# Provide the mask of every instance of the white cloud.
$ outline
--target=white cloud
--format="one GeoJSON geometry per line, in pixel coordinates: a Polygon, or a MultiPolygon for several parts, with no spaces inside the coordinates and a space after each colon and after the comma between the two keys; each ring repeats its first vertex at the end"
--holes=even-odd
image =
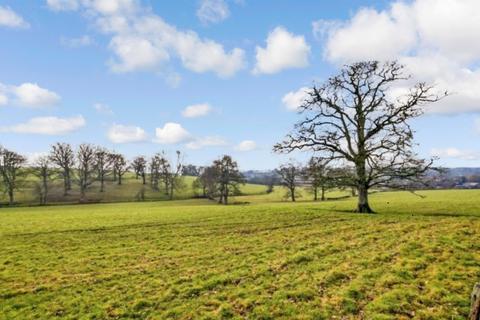
{"type": "Polygon", "coordinates": [[[309,62],[308,59],[310,52],[310,47],[306,42],[304,36],[292,34],[282,27],[276,27],[268,36],[266,42],[266,48],[256,46],[256,65],[252,73],[259,74],[263,73],[268,74],[273,74],[289,68],[300,68],[308,66],[309,62]]]}
{"type": "Polygon", "coordinates": [[[200,5],[196,13],[198,18],[203,24],[216,23],[220,22],[228,18],[230,14],[229,8],[225,0],[201,0],[200,5]]]}
{"type": "Polygon", "coordinates": [[[212,109],[210,105],[206,103],[202,103],[204,104],[199,104],[187,106],[182,112],[182,116],[189,118],[194,118],[201,117],[206,115],[212,111],[212,109]]]}
{"type": "Polygon", "coordinates": [[[455,148],[435,148],[431,150],[431,154],[432,156],[436,156],[440,158],[453,158],[463,160],[479,160],[480,158],[480,153],[469,150],[462,150],[455,148]]]}
{"type": "Polygon", "coordinates": [[[223,138],[218,136],[206,136],[208,137],[204,137],[198,138],[188,143],[187,143],[186,147],[194,150],[201,149],[205,147],[214,147],[223,146],[227,145],[227,141],[223,138]]]}
{"type": "Polygon", "coordinates": [[[178,58],[186,69],[199,73],[212,72],[223,78],[229,77],[245,67],[245,51],[239,48],[235,48],[227,52],[222,45],[212,40],[200,38],[196,32],[189,30],[182,31],[167,23],[159,16],[153,13],[151,9],[141,6],[140,2],[135,0],[88,0],[76,3],[93,21],[100,31],[111,36],[109,47],[115,56],[109,61],[110,70],[117,72],[152,71],[156,72],[161,71],[172,58],[178,58]]]}
{"type": "Polygon", "coordinates": [[[245,140],[241,142],[235,147],[236,152],[237,151],[245,152],[255,150],[257,147],[256,143],[254,141],[250,140],[245,140]]]}
{"type": "Polygon", "coordinates": [[[56,11],[70,11],[78,9],[79,4],[77,0],[47,0],[47,4],[50,9],[56,11]]]}
{"type": "Polygon", "coordinates": [[[308,92],[311,88],[303,87],[296,91],[294,91],[288,92],[282,99],[282,101],[286,108],[291,111],[297,111],[299,108],[304,102],[307,97],[308,99],[308,92]]]}
{"type": "Polygon", "coordinates": [[[131,143],[144,141],[147,139],[147,135],[144,129],[140,127],[134,126],[129,126],[123,125],[115,124],[110,127],[108,131],[107,136],[110,141],[114,143],[131,143]]]}
{"type": "Polygon", "coordinates": [[[162,144],[177,144],[187,142],[192,140],[192,137],[188,131],[183,128],[180,124],[171,122],[167,122],[163,128],[155,128],[155,137],[154,142],[162,144]]]}
{"type": "Polygon", "coordinates": [[[3,26],[13,28],[28,28],[29,24],[20,16],[10,8],[5,6],[0,6],[0,26],[3,26]]]}
{"type": "Polygon", "coordinates": [[[50,91],[46,89],[42,88],[35,83],[24,83],[20,85],[12,88],[12,92],[16,97],[17,103],[22,106],[36,108],[50,106],[57,104],[60,100],[59,95],[54,92],[50,91]]]}
{"type": "Polygon", "coordinates": [[[74,48],[84,47],[92,45],[94,43],[93,39],[89,36],[88,35],[84,35],[76,38],[61,38],[60,41],[62,45],[67,47],[74,48]]]}
{"type": "Polygon", "coordinates": [[[408,3],[401,1],[394,2],[388,9],[380,11],[369,8],[360,9],[350,20],[342,22],[334,21],[326,29],[325,58],[331,62],[338,64],[367,59],[383,60],[388,59],[396,59],[405,65],[417,80],[436,84],[439,91],[448,90],[452,95],[428,107],[427,112],[468,112],[480,110],[480,43],[478,39],[480,2],[476,0],[465,0],[459,1],[415,0],[408,3]]]}
{"type": "Polygon", "coordinates": [[[95,103],[93,106],[97,113],[105,115],[109,115],[110,116],[114,114],[113,110],[108,105],[101,103],[95,103]]]}
{"type": "Polygon", "coordinates": [[[24,123],[21,123],[16,125],[0,127],[0,132],[9,132],[27,134],[59,135],[63,135],[77,130],[85,126],[86,122],[84,118],[81,115],[73,117],[67,118],[61,118],[53,116],[41,117],[36,117],[31,119],[24,123]]]}

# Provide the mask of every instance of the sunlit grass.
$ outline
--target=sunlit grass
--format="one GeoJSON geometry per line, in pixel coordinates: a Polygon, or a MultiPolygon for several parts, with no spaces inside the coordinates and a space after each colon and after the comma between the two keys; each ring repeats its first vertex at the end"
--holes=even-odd
{"type": "Polygon", "coordinates": [[[347,212],[355,207],[355,198],[315,203],[306,201],[295,204],[282,200],[282,191],[279,187],[270,197],[277,203],[265,203],[265,195],[236,197],[234,201],[251,203],[243,205],[221,206],[205,200],[198,200],[0,209],[0,318],[11,319],[90,318],[205,319],[420,319],[464,319],[468,313],[470,291],[480,275],[480,191],[425,191],[422,198],[407,192],[376,193],[371,196],[372,207],[379,213],[375,215],[361,215],[347,212]]]}

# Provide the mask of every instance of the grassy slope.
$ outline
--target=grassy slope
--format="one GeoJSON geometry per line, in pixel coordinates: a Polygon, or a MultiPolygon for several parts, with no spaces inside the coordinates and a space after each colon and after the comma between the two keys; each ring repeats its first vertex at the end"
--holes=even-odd
{"type": "MultiPolygon", "coordinates": [[[[93,202],[103,202],[136,201],[136,196],[143,187],[141,180],[137,180],[132,173],[127,173],[122,181],[122,185],[118,185],[115,181],[106,180],[105,190],[102,194],[100,191],[100,185],[97,181],[88,189],[87,196],[88,201],[93,202]]],[[[78,202],[80,197],[78,186],[74,184],[68,196],[63,196],[63,180],[57,179],[49,184],[48,203],[74,203],[78,202]]],[[[34,186],[38,179],[30,175],[27,180],[16,193],[15,198],[18,203],[23,204],[38,204],[38,200],[34,186]]],[[[195,196],[195,192],[192,187],[195,177],[185,176],[183,182],[183,186],[180,190],[175,192],[175,199],[187,199],[195,196]]],[[[241,186],[241,192],[244,194],[252,195],[266,192],[266,186],[251,184],[246,184],[241,186]]],[[[168,196],[162,191],[153,191],[148,185],[144,187],[146,191],[145,196],[147,200],[167,200],[168,196]]],[[[0,203],[7,203],[7,195],[0,193],[0,203]]]]}
{"type": "Polygon", "coordinates": [[[59,316],[72,319],[85,318],[217,319],[222,318],[279,319],[341,319],[464,319],[468,313],[470,289],[480,276],[480,191],[428,191],[424,199],[405,192],[372,194],[372,205],[381,213],[376,215],[360,215],[343,212],[355,206],[353,199],[320,203],[265,203],[265,196],[237,197],[252,204],[223,207],[203,200],[192,200],[173,202],[133,203],[0,209],[0,318],[37,319],[59,316]]]}

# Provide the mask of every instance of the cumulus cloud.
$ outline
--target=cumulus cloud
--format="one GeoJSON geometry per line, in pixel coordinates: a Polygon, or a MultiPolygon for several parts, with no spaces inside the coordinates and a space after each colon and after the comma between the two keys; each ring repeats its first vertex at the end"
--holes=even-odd
{"type": "Polygon", "coordinates": [[[101,103],[95,103],[93,106],[97,113],[105,115],[109,115],[110,116],[114,114],[113,110],[108,105],[101,103]]]}
{"type": "Polygon", "coordinates": [[[76,38],[61,38],[60,41],[62,45],[68,47],[73,48],[77,48],[89,46],[93,44],[94,43],[93,39],[89,36],[88,35],[84,35],[76,38]]]}
{"type": "Polygon", "coordinates": [[[0,132],[7,132],[27,134],[57,135],[63,135],[77,130],[85,126],[86,122],[82,115],[68,118],[62,118],[53,116],[41,117],[36,117],[31,119],[24,123],[21,123],[16,125],[0,127],[0,132]]]}
{"type": "MultiPolygon", "coordinates": [[[[77,8],[83,10],[94,22],[96,26],[102,33],[111,35],[109,46],[114,55],[109,61],[109,65],[112,71],[117,72],[150,71],[159,72],[173,58],[178,58],[184,67],[189,70],[197,73],[212,72],[223,78],[229,77],[245,67],[245,51],[237,47],[227,52],[222,45],[212,40],[201,38],[196,32],[189,30],[180,30],[164,21],[161,17],[155,14],[148,8],[141,6],[140,1],[130,0],[90,0],[86,1],[76,2],[77,8]]],[[[50,8],[57,9],[59,0],[50,8]]]]}
{"type": "Polygon", "coordinates": [[[480,153],[478,152],[473,151],[469,150],[462,150],[455,148],[451,147],[453,148],[435,148],[431,150],[431,154],[432,156],[436,156],[440,158],[453,158],[463,160],[479,160],[480,158],[480,153]]]}
{"type": "Polygon", "coordinates": [[[307,97],[308,99],[308,92],[310,89],[306,87],[302,87],[296,91],[292,91],[287,93],[282,99],[282,101],[285,106],[287,110],[293,111],[297,111],[299,108],[304,102],[307,97]]]}
{"type": "Polygon", "coordinates": [[[265,48],[257,46],[256,49],[256,64],[253,70],[253,73],[258,74],[273,74],[289,68],[302,68],[308,66],[309,62],[310,47],[302,35],[295,35],[289,32],[284,27],[277,27],[268,35],[265,48]]]}
{"type": "Polygon", "coordinates": [[[203,24],[216,23],[220,22],[228,18],[230,14],[229,8],[225,0],[201,0],[200,5],[196,13],[198,18],[203,24]]]}
{"type": "Polygon", "coordinates": [[[155,137],[154,142],[162,144],[175,144],[184,143],[192,140],[191,134],[178,123],[168,122],[161,128],[155,128],[155,137]]]}
{"type": "Polygon", "coordinates": [[[111,142],[120,144],[123,143],[128,143],[141,142],[147,140],[147,135],[144,129],[140,127],[123,125],[117,124],[113,124],[109,129],[107,133],[107,137],[111,142]]]}
{"type": "Polygon", "coordinates": [[[453,1],[415,0],[408,3],[401,1],[394,2],[389,8],[382,10],[367,8],[360,9],[350,20],[341,22],[337,21],[314,25],[314,31],[322,26],[326,36],[324,54],[328,61],[339,64],[368,59],[382,60],[395,58],[405,65],[415,79],[436,84],[439,90],[449,90],[452,95],[430,106],[426,112],[468,112],[480,110],[480,43],[478,39],[478,30],[480,30],[480,20],[478,14],[472,14],[480,11],[480,2],[473,0],[453,1]]]}
{"type": "Polygon", "coordinates": [[[12,92],[16,97],[17,103],[22,106],[35,108],[51,106],[57,104],[60,100],[60,96],[54,92],[48,90],[41,87],[35,83],[24,83],[20,85],[12,88],[12,92]]]}
{"type": "Polygon", "coordinates": [[[217,136],[208,136],[206,137],[198,138],[186,144],[187,148],[195,150],[204,148],[205,147],[213,147],[224,146],[228,144],[226,140],[224,138],[217,136]]]}
{"type": "Polygon", "coordinates": [[[29,25],[23,18],[10,8],[5,6],[0,6],[0,26],[2,26],[12,28],[27,28],[30,26],[29,25]]]}
{"type": "Polygon", "coordinates": [[[182,115],[185,117],[190,118],[195,118],[204,116],[208,114],[212,111],[212,107],[207,103],[202,103],[204,104],[197,104],[188,106],[182,111],[182,115]]]}
{"type": "Polygon", "coordinates": [[[255,150],[257,147],[256,142],[255,142],[251,140],[245,140],[241,142],[235,147],[236,152],[237,151],[244,152],[255,150]]]}

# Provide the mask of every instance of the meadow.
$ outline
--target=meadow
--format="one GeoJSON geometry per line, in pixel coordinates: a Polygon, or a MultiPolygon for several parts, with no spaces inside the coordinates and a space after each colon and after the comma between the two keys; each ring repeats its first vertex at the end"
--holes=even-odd
{"type": "Polygon", "coordinates": [[[283,190],[277,189],[271,194],[253,194],[235,197],[236,205],[224,206],[205,200],[194,200],[6,208],[0,209],[0,319],[274,319],[465,319],[469,311],[469,296],[474,283],[480,280],[480,190],[421,191],[420,196],[407,192],[379,192],[371,195],[371,204],[378,214],[368,215],[349,212],[355,205],[355,198],[342,198],[339,192],[329,193],[329,201],[313,203],[306,194],[298,204],[282,201],[283,190]]]}

